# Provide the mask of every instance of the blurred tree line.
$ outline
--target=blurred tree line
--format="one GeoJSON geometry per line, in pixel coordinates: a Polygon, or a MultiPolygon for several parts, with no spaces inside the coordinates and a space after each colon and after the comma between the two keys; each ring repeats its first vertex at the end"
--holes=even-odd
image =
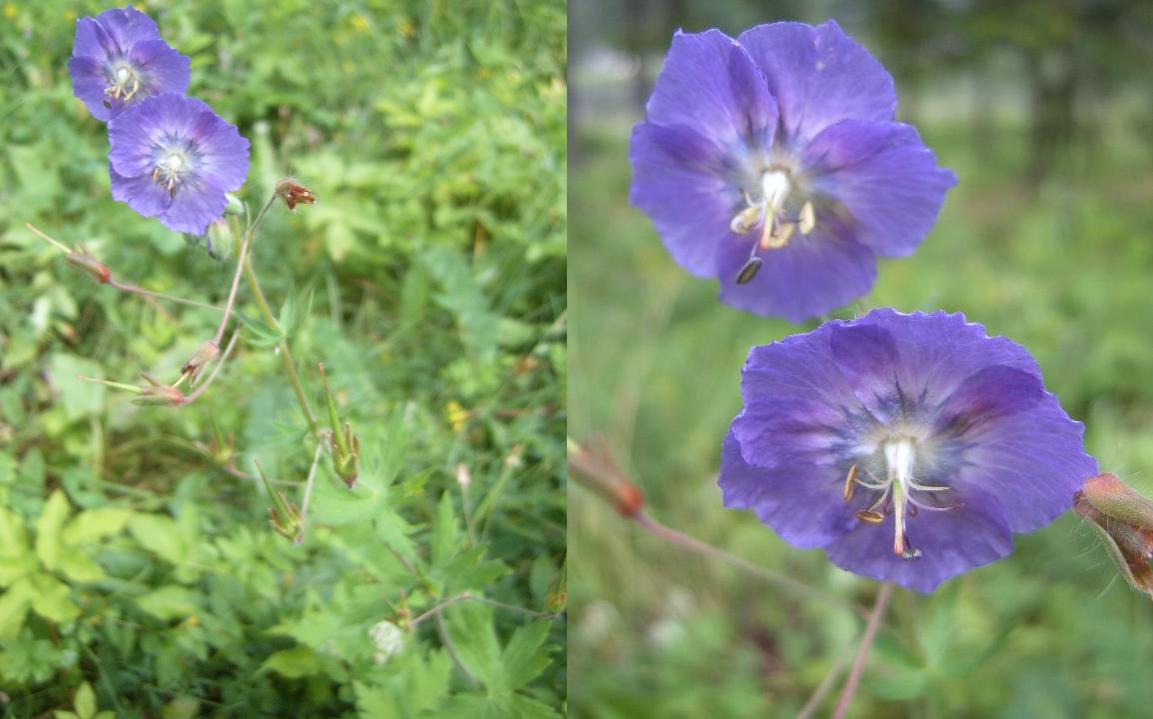
{"type": "MultiPolygon", "coordinates": [[[[986,137],[999,109],[993,86],[1010,82],[1023,110],[1026,154],[1022,169],[1024,177],[1034,188],[1074,157],[1077,168],[1092,163],[1093,152],[1107,130],[1104,121],[1118,98],[1134,96],[1139,110],[1133,131],[1153,145],[1153,88],[1148,79],[1153,62],[1153,3],[1143,0],[796,0],[730,0],[721,3],[714,0],[573,0],[570,4],[570,53],[575,67],[597,48],[612,47],[632,57],[631,99],[639,116],[672,34],[678,27],[693,32],[716,26],[732,35],[757,24],[790,18],[815,23],[832,17],[873,51],[895,77],[900,91],[900,119],[916,122],[919,102],[941,78],[967,78],[973,98],[967,119],[971,123],[975,151],[990,151],[986,137]]],[[[580,82],[574,82],[570,103],[578,119],[583,99],[580,82]]],[[[578,137],[571,154],[579,159],[578,137]]]]}

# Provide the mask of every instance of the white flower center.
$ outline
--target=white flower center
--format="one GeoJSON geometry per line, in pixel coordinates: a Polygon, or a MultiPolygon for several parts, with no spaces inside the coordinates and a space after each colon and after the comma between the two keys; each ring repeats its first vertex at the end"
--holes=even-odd
{"type": "Polygon", "coordinates": [[[751,249],[749,258],[738,274],[737,284],[745,284],[754,278],[762,263],[757,253],[786,246],[796,229],[800,229],[802,235],[809,235],[816,226],[816,212],[811,201],[798,197],[792,176],[787,168],[775,165],[762,172],[758,197],[754,197],[748,190],[742,190],[746,206],[731,219],[730,228],[733,233],[739,235],[749,234],[759,225],[761,230],[751,249]]]}
{"type": "Polygon", "coordinates": [[[129,80],[132,76],[132,73],[125,67],[120,67],[116,72],[116,78],[118,83],[122,84],[129,80]]]}
{"type": "Polygon", "coordinates": [[[867,508],[856,512],[857,519],[870,524],[881,524],[890,512],[894,518],[894,531],[893,554],[907,560],[915,559],[921,556],[921,551],[910,544],[907,531],[907,519],[916,515],[919,509],[938,511],[953,509],[959,506],[943,507],[924,503],[913,496],[915,492],[929,493],[950,491],[949,487],[920,484],[914,473],[918,463],[919,440],[907,435],[893,435],[885,438],[879,444],[861,448],[865,453],[876,457],[873,451],[879,447],[883,466],[884,478],[880,478],[866,469],[867,477],[861,478],[858,464],[851,465],[844,484],[843,497],[847,503],[851,500],[857,486],[880,493],[867,508]]]}
{"type": "Polygon", "coordinates": [[[170,172],[179,172],[182,168],[184,164],[184,160],[182,156],[176,153],[170,153],[165,160],[167,168],[170,172]]]}

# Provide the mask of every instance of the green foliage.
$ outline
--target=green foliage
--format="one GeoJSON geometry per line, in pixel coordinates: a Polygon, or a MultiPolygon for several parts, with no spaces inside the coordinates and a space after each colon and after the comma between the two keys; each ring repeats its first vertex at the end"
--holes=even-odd
{"type": "Polygon", "coordinates": [[[565,19],[563,2],[444,3],[437,0],[143,2],[170,44],[193,59],[191,93],[205,100],[252,141],[252,170],[241,196],[250,209],[259,208],[279,177],[294,174],[318,196],[317,205],[271,209],[252,247],[253,261],[278,326],[267,321],[246,289],[238,297],[240,344],[209,391],[187,408],[135,407],[129,397],[79,376],[130,382],[142,370],[167,381],[215,330],[219,314],[118,293],[95,284],[23,227],[27,221],[69,245],[81,240],[117,279],[171,295],[222,305],[234,270],[235,248],[218,234],[214,257],[110,199],[104,129],[72,95],[66,67],[76,18],[106,9],[96,2],[0,2],[0,324],[0,699],[0,714],[16,717],[342,716],[347,717],[558,716],[567,701],[563,666],[565,346],[565,19]],[[309,436],[276,348],[283,341],[292,348],[308,402],[328,426],[316,363],[323,361],[337,414],[359,437],[359,477],[351,490],[336,474],[325,442],[305,512],[302,506],[316,444],[309,436]],[[292,543],[268,528],[270,498],[257,477],[257,460],[274,488],[306,515],[302,542],[292,543]],[[458,631],[463,616],[497,651],[489,657],[458,631]]]}

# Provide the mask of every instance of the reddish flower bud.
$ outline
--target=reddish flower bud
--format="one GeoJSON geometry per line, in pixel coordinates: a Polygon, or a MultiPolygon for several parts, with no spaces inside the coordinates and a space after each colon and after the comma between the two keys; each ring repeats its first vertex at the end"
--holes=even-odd
{"type": "Polygon", "coordinates": [[[100,284],[107,284],[111,278],[111,273],[108,267],[100,262],[86,250],[84,246],[78,243],[75,248],[65,256],[65,261],[88,274],[100,284]]]}
{"type": "Polygon", "coordinates": [[[297,204],[315,204],[317,200],[310,189],[301,184],[296,180],[292,178],[286,178],[279,181],[276,186],[276,194],[283,199],[290,211],[294,211],[297,204]]]}
{"type": "Polygon", "coordinates": [[[1089,522],[1098,534],[1119,571],[1131,587],[1153,597],[1153,567],[1149,564],[1153,556],[1153,501],[1137,493],[1112,474],[1102,474],[1089,478],[1075,496],[1074,511],[1089,522]]]}
{"type": "Polygon", "coordinates": [[[628,480],[603,441],[598,439],[596,450],[589,450],[570,443],[568,465],[572,477],[613,505],[617,512],[626,517],[634,517],[642,510],[644,501],[642,492],[637,486],[628,480]]]}

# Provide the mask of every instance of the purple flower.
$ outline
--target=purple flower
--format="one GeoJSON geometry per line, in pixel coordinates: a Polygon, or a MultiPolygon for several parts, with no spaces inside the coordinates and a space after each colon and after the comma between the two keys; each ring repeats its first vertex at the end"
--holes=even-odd
{"type": "Polygon", "coordinates": [[[111,188],[114,199],[124,202],[145,217],[157,217],[167,228],[202,236],[211,222],[221,217],[227,204],[226,193],[239,189],[247,176],[249,143],[236,128],[219,117],[202,101],[166,92],[144,100],[109,123],[111,188]]]}
{"type": "Polygon", "coordinates": [[[68,62],[75,96],[84,102],[93,116],[102,121],[107,121],[145,98],[165,92],[185,93],[190,79],[190,60],[173,49],[162,40],[156,24],[151,18],[131,7],[103,12],[95,18],[87,17],[78,19],[72,58],[68,62]]]}
{"type": "Polygon", "coordinates": [[[1037,530],[1071,507],[1075,493],[1096,470],[1096,462],[1082,450],[1083,425],[1068,418],[1055,396],[1045,390],[1038,366],[1024,348],[1002,337],[989,338],[981,325],[967,323],[962,314],[903,314],[882,308],[854,321],[831,321],[811,332],[752,349],[742,373],[743,411],[735,418],[724,442],[720,482],[726,507],[749,509],[793,546],[824,549],[833,563],[845,570],[928,593],[948,578],[1010,554],[1013,534],[1037,530]]]}
{"type": "Polygon", "coordinates": [[[720,301],[757,314],[781,316],[795,322],[821,315],[865,294],[875,282],[876,256],[909,256],[933,226],[947,190],[955,184],[953,172],[940,168],[913,128],[893,121],[897,100],[891,77],[870,54],[829,21],[818,27],[797,23],[761,25],[744,32],[736,42],[716,29],[697,34],[677,33],[647,106],[647,119],[633,129],[630,156],[634,172],[630,202],[649,214],[674,260],[694,275],[721,279],[720,301]]]}

